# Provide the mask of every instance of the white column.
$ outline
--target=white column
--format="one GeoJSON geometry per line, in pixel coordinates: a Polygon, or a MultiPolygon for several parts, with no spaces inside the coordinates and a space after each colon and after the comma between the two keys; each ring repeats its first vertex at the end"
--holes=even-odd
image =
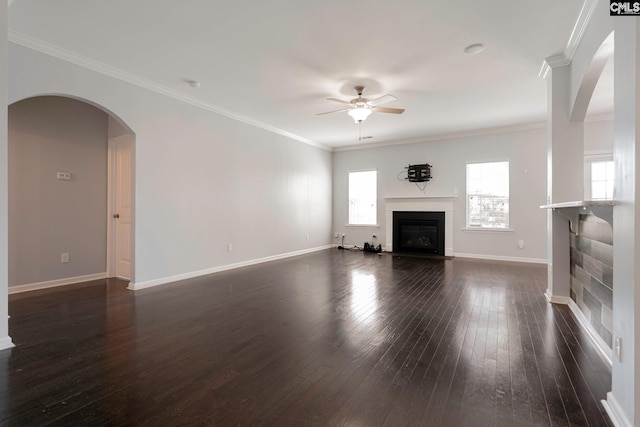
{"type": "Polygon", "coordinates": [[[8,26],[7,22],[8,8],[7,2],[0,2],[0,350],[13,347],[8,328],[8,195],[8,184],[7,145],[7,121],[8,89],[8,26]]]}
{"type": "MultiPolygon", "coordinates": [[[[571,109],[571,78],[569,61],[563,55],[545,59],[549,68],[546,74],[548,93],[548,120],[547,183],[548,203],[557,203],[582,200],[584,192],[584,143],[583,139],[584,127],[582,122],[574,123],[570,121],[571,109]]],[[[570,254],[569,223],[567,219],[556,211],[549,210],[547,219],[548,229],[548,287],[545,295],[550,302],[555,303],[568,304],[570,297],[570,254]]]]}
{"type": "Polygon", "coordinates": [[[640,226],[640,211],[637,206],[640,199],[640,153],[638,149],[640,142],[640,24],[637,17],[614,17],[615,36],[614,138],[615,182],[615,204],[613,214],[613,246],[614,256],[613,317],[614,349],[612,375],[612,391],[608,394],[606,403],[620,425],[640,425],[640,288],[640,226]],[[620,339],[620,358],[616,353],[616,338],[620,339]]]}

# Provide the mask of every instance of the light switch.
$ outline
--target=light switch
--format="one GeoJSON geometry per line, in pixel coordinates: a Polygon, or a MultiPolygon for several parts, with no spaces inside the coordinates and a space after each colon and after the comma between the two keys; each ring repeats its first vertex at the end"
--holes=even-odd
{"type": "Polygon", "coordinates": [[[56,176],[58,180],[62,180],[69,181],[71,178],[71,173],[69,172],[57,172],[57,174],[56,176]]]}

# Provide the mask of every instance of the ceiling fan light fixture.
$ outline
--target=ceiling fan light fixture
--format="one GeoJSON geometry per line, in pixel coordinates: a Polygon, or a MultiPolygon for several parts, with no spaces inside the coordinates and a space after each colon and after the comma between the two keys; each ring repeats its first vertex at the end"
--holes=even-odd
{"type": "Polygon", "coordinates": [[[368,107],[356,107],[358,108],[349,109],[348,114],[354,119],[355,123],[359,123],[363,121],[372,113],[372,109],[368,107]]]}

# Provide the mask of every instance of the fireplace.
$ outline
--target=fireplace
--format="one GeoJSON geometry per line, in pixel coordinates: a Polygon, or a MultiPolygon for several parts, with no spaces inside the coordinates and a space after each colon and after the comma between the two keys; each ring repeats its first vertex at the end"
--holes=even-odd
{"type": "Polygon", "coordinates": [[[444,226],[444,256],[454,256],[453,239],[453,220],[454,206],[457,199],[456,195],[447,196],[443,195],[440,196],[428,195],[419,197],[385,197],[385,243],[384,247],[386,252],[397,252],[397,249],[393,247],[394,243],[393,234],[393,216],[394,212],[444,212],[445,217],[444,226]]]}
{"type": "Polygon", "coordinates": [[[393,211],[393,252],[404,253],[415,253],[426,254],[445,255],[445,212],[393,211]]]}

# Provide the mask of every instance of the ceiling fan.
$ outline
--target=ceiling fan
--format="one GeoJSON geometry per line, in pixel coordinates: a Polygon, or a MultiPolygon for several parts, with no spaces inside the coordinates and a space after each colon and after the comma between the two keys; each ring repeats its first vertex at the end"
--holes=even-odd
{"type": "Polygon", "coordinates": [[[334,98],[327,98],[327,100],[349,105],[346,108],[340,109],[317,114],[320,115],[346,111],[353,118],[356,123],[361,123],[373,112],[377,112],[397,114],[401,114],[406,110],[398,108],[380,107],[378,105],[396,100],[396,96],[388,94],[371,100],[361,97],[366,87],[362,86],[355,86],[354,89],[359,97],[346,101],[334,98]]]}

